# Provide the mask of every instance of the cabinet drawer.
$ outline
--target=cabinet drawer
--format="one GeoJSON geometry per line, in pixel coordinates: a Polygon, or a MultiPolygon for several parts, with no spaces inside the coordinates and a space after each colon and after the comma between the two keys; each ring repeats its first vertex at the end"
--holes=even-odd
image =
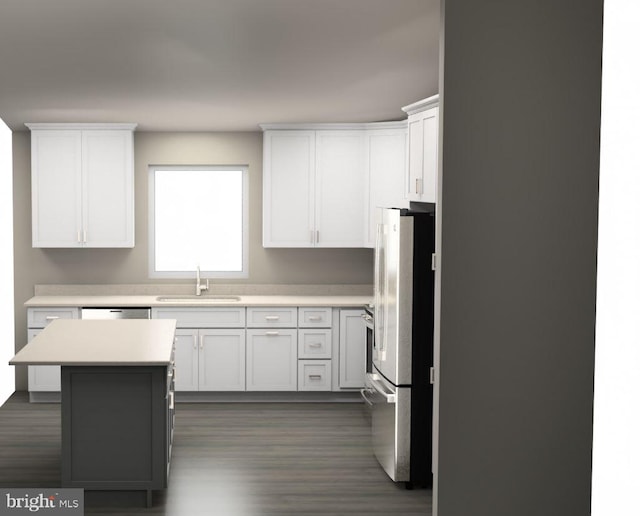
{"type": "Polygon", "coordinates": [[[298,391],[331,391],[331,360],[298,360],[298,391]]]}
{"type": "Polygon", "coordinates": [[[28,328],[43,328],[48,324],[54,320],[61,319],[79,319],[79,309],[74,307],[75,308],[29,308],[27,312],[28,324],[28,328]]]}
{"type": "Polygon", "coordinates": [[[247,309],[247,327],[262,328],[276,327],[289,328],[293,328],[297,327],[297,308],[293,307],[273,308],[255,308],[251,307],[247,309]]]}
{"type": "Polygon", "coordinates": [[[331,316],[332,312],[331,308],[312,308],[300,307],[298,313],[298,326],[302,328],[309,327],[314,327],[331,328],[331,316]]]}
{"type": "Polygon", "coordinates": [[[245,323],[245,307],[229,308],[206,308],[152,308],[152,319],[177,319],[177,328],[223,328],[244,327],[245,323]]]}
{"type": "Polygon", "coordinates": [[[298,357],[306,359],[331,359],[331,329],[302,329],[298,331],[298,357]]]}

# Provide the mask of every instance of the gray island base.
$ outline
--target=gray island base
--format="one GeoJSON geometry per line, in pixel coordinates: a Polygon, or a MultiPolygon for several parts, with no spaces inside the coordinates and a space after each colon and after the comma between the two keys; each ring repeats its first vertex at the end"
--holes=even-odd
{"type": "Polygon", "coordinates": [[[173,348],[175,320],[110,321],[61,320],[53,322],[9,362],[14,365],[61,364],[61,428],[62,432],[61,487],[84,488],[86,505],[111,505],[152,506],[152,491],[167,488],[175,417],[174,410],[173,348]],[[90,349],[114,338],[112,350],[93,354],[90,349]]]}

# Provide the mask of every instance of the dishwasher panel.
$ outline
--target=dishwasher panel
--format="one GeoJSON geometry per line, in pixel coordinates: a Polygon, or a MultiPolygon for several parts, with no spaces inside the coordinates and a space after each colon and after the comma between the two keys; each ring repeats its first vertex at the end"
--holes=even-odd
{"type": "Polygon", "coordinates": [[[81,319],[151,319],[151,309],[146,307],[140,308],[103,308],[81,308],[81,319]]]}

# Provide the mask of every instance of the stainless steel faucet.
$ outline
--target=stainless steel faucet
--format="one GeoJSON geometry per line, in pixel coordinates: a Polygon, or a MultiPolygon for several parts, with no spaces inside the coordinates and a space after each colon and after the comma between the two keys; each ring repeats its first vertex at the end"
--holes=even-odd
{"type": "Polygon", "coordinates": [[[202,291],[208,291],[209,289],[209,281],[208,277],[206,280],[206,284],[201,284],[200,271],[200,266],[197,266],[196,271],[196,296],[200,296],[202,293],[202,291]]]}

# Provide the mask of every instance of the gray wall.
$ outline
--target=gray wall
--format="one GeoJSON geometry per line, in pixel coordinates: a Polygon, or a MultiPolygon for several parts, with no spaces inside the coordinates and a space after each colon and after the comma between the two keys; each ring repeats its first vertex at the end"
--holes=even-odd
{"type": "Polygon", "coordinates": [[[464,0],[444,0],[444,60],[441,78],[443,140],[442,229],[442,289],[438,516],[548,516],[589,515],[590,501],[600,100],[602,1],[551,0],[471,2],[464,0]]]}
{"type": "MultiPolygon", "coordinates": [[[[32,249],[31,244],[30,138],[29,132],[16,132],[13,136],[14,170],[14,227],[15,259],[16,351],[26,343],[26,311],[22,304],[34,295],[34,284],[102,284],[189,283],[190,280],[161,280],[148,278],[148,165],[177,164],[247,164],[249,168],[250,213],[249,218],[249,278],[245,280],[224,280],[224,283],[273,284],[370,284],[373,280],[373,250],[367,249],[262,249],[262,133],[135,133],[135,184],[136,244],[133,249],[32,249]]],[[[19,369],[16,384],[18,390],[26,389],[26,375],[24,369],[19,369]]]]}

